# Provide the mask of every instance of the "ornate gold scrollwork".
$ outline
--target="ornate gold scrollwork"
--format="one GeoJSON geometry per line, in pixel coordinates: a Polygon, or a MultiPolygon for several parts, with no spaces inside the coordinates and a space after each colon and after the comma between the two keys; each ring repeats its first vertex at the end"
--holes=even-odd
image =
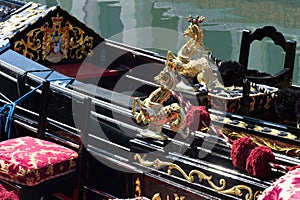
{"type": "Polygon", "coordinates": [[[50,23],[46,22],[45,24],[38,28],[34,29],[27,33],[26,40],[22,39],[14,42],[14,50],[31,59],[36,61],[41,60],[47,60],[51,62],[56,63],[60,61],[65,58],[77,59],[81,59],[85,56],[90,56],[92,53],[93,41],[93,37],[89,36],[80,28],[72,25],[69,21],[63,22],[63,18],[57,12],[57,16],[51,18],[52,22],[50,23]]]}
{"type": "MultiPolygon", "coordinates": [[[[172,194],[174,195],[174,200],[183,200],[187,197],[183,196],[180,196],[176,193],[172,194]]],[[[151,199],[152,200],[162,200],[161,195],[160,197],[160,193],[156,193],[156,195],[155,193],[151,199]]],[[[169,200],[170,200],[170,196],[168,194],[166,199],[169,200]]]]}
{"type": "Polygon", "coordinates": [[[222,132],[227,136],[231,138],[235,138],[250,137],[256,145],[261,146],[263,145],[266,146],[275,151],[283,153],[291,156],[300,157],[300,147],[293,145],[277,141],[269,139],[265,139],[261,137],[256,136],[245,133],[231,131],[227,129],[223,129],[222,132]]]}
{"type": "Polygon", "coordinates": [[[185,198],[185,196],[180,196],[176,193],[174,193],[174,200],[184,200],[185,198]]]}
{"type": "MultiPolygon", "coordinates": [[[[245,185],[237,185],[230,188],[226,189],[226,180],[224,179],[220,179],[219,182],[220,186],[214,185],[216,184],[212,181],[213,177],[214,176],[208,176],[204,173],[198,170],[191,170],[188,174],[184,172],[184,170],[177,165],[173,163],[160,161],[159,159],[155,159],[153,162],[145,160],[146,156],[145,155],[142,157],[138,154],[134,155],[134,159],[139,161],[142,165],[150,167],[151,166],[152,166],[158,169],[162,167],[167,166],[168,168],[168,174],[170,175],[172,174],[172,170],[176,170],[181,173],[186,180],[192,183],[195,181],[194,176],[195,175],[197,175],[200,183],[204,181],[205,181],[216,191],[220,193],[225,194],[241,197],[243,194],[242,190],[246,191],[245,198],[247,200],[252,200],[256,198],[256,195],[253,195],[253,192],[251,188],[245,185]]],[[[257,194],[259,193],[254,193],[257,194]]]]}

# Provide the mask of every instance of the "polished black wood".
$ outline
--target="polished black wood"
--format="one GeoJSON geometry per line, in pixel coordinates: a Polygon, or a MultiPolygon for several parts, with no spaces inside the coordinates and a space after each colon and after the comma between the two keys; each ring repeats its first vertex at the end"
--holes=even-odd
{"type": "Polygon", "coordinates": [[[253,32],[250,30],[244,30],[242,36],[241,45],[240,50],[239,61],[244,67],[246,71],[247,69],[246,75],[249,80],[254,82],[268,85],[273,86],[280,88],[291,87],[294,67],[296,48],[296,41],[292,40],[286,40],[282,33],[278,32],[275,27],[271,26],[265,26],[257,29],[253,32]],[[280,46],[284,50],[285,54],[284,66],[282,70],[275,74],[269,74],[255,70],[248,69],[248,64],[250,48],[252,42],[256,40],[262,41],[261,40],[266,37],[272,39],[275,44],[280,46]]]}
{"type": "MultiPolygon", "coordinates": [[[[80,199],[127,198],[132,198],[137,194],[135,189],[137,186],[136,181],[139,180],[140,194],[151,198],[159,192],[163,200],[169,196],[171,200],[175,194],[188,199],[242,199],[248,193],[243,189],[241,197],[216,191],[211,187],[210,182],[205,180],[201,181],[195,176],[195,182],[188,181],[179,170],[173,169],[171,174],[168,174],[168,168],[164,167],[157,169],[154,164],[148,166],[142,164],[132,156],[137,153],[141,155],[147,154],[146,159],[151,162],[158,158],[162,161],[176,164],[181,169],[188,174],[193,170],[208,176],[212,176],[213,183],[217,185],[221,179],[225,179],[227,185],[226,189],[231,189],[236,186],[241,187],[245,186],[253,192],[261,191],[270,185],[269,181],[255,179],[244,172],[233,168],[230,157],[230,147],[223,141],[211,134],[199,133],[195,133],[195,135],[185,139],[178,137],[164,142],[140,137],[138,128],[146,128],[134,124],[128,115],[130,112],[121,114],[113,108],[116,105],[123,105],[122,99],[117,98],[111,106],[95,104],[95,100],[87,100],[85,104],[86,110],[81,111],[82,123],[82,138],[84,141],[85,159],[82,163],[82,168],[80,178],[80,187],[82,191],[80,194],[80,199]],[[123,127],[125,124],[134,126],[131,131],[123,127]],[[95,115],[95,110],[100,115],[95,115]],[[186,148],[185,152],[180,152],[186,148]]],[[[103,99],[113,92],[108,90],[99,90],[98,94],[102,93],[107,95],[100,95],[103,99]]],[[[164,127],[164,133],[173,138],[175,133],[164,127]]],[[[278,173],[274,172],[270,178],[279,177],[278,173]]]]}
{"type": "MultiPolygon", "coordinates": [[[[274,172],[268,180],[262,180],[251,177],[243,171],[235,169],[232,165],[230,157],[230,146],[212,133],[197,132],[191,137],[185,139],[177,137],[174,139],[176,133],[172,132],[168,127],[164,127],[163,132],[171,138],[165,142],[144,138],[139,135],[139,130],[147,127],[135,123],[130,112],[133,98],[137,96],[143,98],[147,97],[156,87],[140,84],[139,88],[135,87],[132,80],[128,79],[128,83],[122,87],[114,88],[114,92],[108,89],[102,88],[92,84],[94,81],[79,82],[77,80],[67,87],[52,87],[47,102],[43,100],[41,105],[48,106],[49,112],[42,114],[42,119],[38,124],[39,118],[20,114],[23,121],[31,119],[34,128],[39,127],[40,135],[48,139],[75,149],[79,151],[78,171],[72,177],[68,176],[63,177],[64,179],[49,181],[34,188],[30,187],[21,187],[15,184],[10,183],[6,185],[13,185],[23,199],[37,199],[57,192],[70,193],[77,191],[73,198],[86,199],[131,198],[137,195],[151,197],[160,192],[163,200],[176,194],[187,199],[241,199],[248,193],[244,189],[242,197],[215,190],[208,181],[202,181],[195,175],[193,181],[189,181],[179,170],[173,169],[169,175],[167,167],[156,168],[154,164],[147,166],[134,159],[133,155],[156,152],[146,158],[151,162],[158,158],[162,161],[175,164],[187,174],[194,170],[212,177],[214,185],[220,186],[221,180],[226,179],[227,188],[232,190],[238,186],[247,186],[254,192],[263,190],[271,184],[271,180],[281,177],[279,172],[274,172]],[[80,131],[79,133],[62,126],[64,122],[80,131]],[[45,116],[59,120],[59,124],[49,120],[45,116]],[[78,117],[77,124],[73,122],[74,116],[78,117]],[[180,151],[186,147],[186,152],[180,151]],[[73,88],[72,94],[68,93],[73,88]],[[88,95],[92,98],[84,98],[88,95]],[[78,110],[73,109],[78,106],[78,110]]],[[[164,58],[159,57],[154,54],[122,44],[101,40],[105,48],[94,52],[95,57],[100,57],[100,51],[105,50],[106,55],[121,55],[113,61],[107,57],[104,63],[100,58],[94,64],[111,69],[118,69],[122,76],[126,72],[130,72],[131,77],[137,77],[145,81],[153,81],[153,77],[159,73],[164,67],[164,58]],[[136,72],[138,66],[152,63],[147,72],[144,67],[141,74],[136,72]]],[[[0,68],[7,75],[13,77],[20,73],[20,69],[24,71],[35,69],[43,70],[47,68],[10,50],[7,50],[0,55],[2,62],[0,68]],[[16,69],[11,69],[12,64],[16,69]]],[[[6,85],[1,91],[9,93],[10,98],[17,95],[16,85],[10,78],[0,76],[0,82],[6,85]]],[[[113,78],[109,81],[102,79],[97,85],[111,89],[118,80],[113,78]]],[[[227,124],[226,128],[236,131],[264,135],[257,131],[248,131],[249,127],[241,129],[227,124]]],[[[26,77],[26,85],[35,86],[41,79],[26,77]]],[[[247,40],[249,49],[244,41],[241,48],[248,57],[252,37],[247,40]]],[[[270,38],[280,38],[278,44],[285,46],[281,37],[276,34],[270,38]]],[[[285,65],[289,67],[293,59],[289,58],[285,65]]],[[[32,110],[38,110],[38,105],[33,104],[32,110]]],[[[25,31],[24,33],[14,36],[25,37],[25,31]]],[[[44,22],[45,18],[38,21],[40,25],[44,22]]],[[[286,50],[291,48],[284,47],[288,55],[292,55],[286,50]]],[[[35,75],[42,79],[46,78],[41,75],[35,75]]],[[[189,93],[193,100],[195,94],[189,93]]],[[[36,134],[29,130],[27,134],[36,134]]],[[[257,125],[258,121],[250,121],[257,125]]],[[[273,139],[281,139],[275,135],[273,139]]],[[[242,120],[240,116],[235,115],[238,119],[242,120]]],[[[62,77],[61,73],[55,76],[62,77]]],[[[267,32],[273,31],[266,28],[267,32]]],[[[40,99],[38,94],[36,99],[40,99]]],[[[19,81],[20,85],[24,84],[19,81]]]]}

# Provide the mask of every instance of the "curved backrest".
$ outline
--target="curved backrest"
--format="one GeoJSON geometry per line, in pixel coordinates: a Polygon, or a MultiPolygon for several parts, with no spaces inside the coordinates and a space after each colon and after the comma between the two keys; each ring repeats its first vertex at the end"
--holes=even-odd
{"type": "Polygon", "coordinates": [[[296,48],[296,41],[292,40],[286,40],[282,34],[282,33],[278,32],[273,26],[267,26],[260,28],[256,29],[253,33],[249,30],[244,30],[242,36],[241,46],[240,50],[239,61],[245,68],[246,71],[248,67],[248,63],[250,47],[251,43],[256,40],[261,40],[266,37],[268,37],[273,40],[273,42],[277,45],[281,46],[282,48],[285,52],[285,56],[284,67],[282,68],[288,69],[287,72],[288,79],[290,83],[289,86],[291,86],[294,67],[296,48]]]}

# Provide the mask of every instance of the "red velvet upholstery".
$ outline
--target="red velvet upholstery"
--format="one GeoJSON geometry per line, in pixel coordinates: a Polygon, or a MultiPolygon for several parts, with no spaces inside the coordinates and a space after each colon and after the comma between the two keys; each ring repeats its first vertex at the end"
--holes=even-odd
{"type": "Polygon", "coordinates": [[[47,141],[27,136],[8,140],[0,142],[0,178],[21,184],[29,186],[33,186],[45,181],[70,173],[75,171],[76,164],[76,160],[78,156],[77,152],[57,144],[47,141]]]}

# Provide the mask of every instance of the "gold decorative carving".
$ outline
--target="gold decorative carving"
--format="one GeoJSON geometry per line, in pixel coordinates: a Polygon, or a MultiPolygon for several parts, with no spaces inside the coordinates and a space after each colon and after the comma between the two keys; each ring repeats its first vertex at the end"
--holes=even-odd
{"type": "Polygon", "coordinates": [[[198,170],[191,170],[188,174],[184,172],[184,170],[176,164],[168,162],[161,161],[158,159],[153,160],[155,161],[148,161],[147,162],[145,154],[142,158],[139,154],[134,155],[134,159],[139,161],[142,165],[150,167],[151,166],[155,167],[155,168],[159,169],[162,167],[167,166],[168,168],[168,174],[170,175],[172,174],[172,170],[176,170],[181,173],[184,178],[188,181],[192,183],[195,181],[195,175],[198,176],[199,181],[200,183],[204,181],[206,181],[215,191],[220,193],[225,194],[241,197],[243,194],[242,190],[246,192],[245,197],[246,200],[251,200],[255,199],[255,197],[251,188],[245,185],[237,185],[230,188],[226,189],[226,180],[222,178],[219,181],[220,186],[214,185],[216,184],[212,181],[213,177],[212,175],[209,176],[202,172],[198,170]]]}
{"type": "Polygon", "coordinates": [[[296,157],[300,157],[300,147],[298,146],[293,145],[270,139],[267,139],[249,134],[242,132],[237,132],[231,131],[227,129],[223,128],[222,132],[227,136],[231,138],[235,138],[250,137],[256,145],[261,146],[266,146],[275,151],[283,153],[287,155],[293,156],[296,157]]]}
{"type": "MultiPolygon", "coordinates": [[[[174,195],[174,200],[183,200],[187,197],[183,196],[180,196],[176,193],[172,194],[174,195]]],[[[152,200],[162,200],[161,195],[160,197],[160,193],[156,193],[156,195],[155,193],[151,199],[152,200]]],[[[170,196],[168,194],[166,199],[169,200],[170,200],[170,196]]]]}
{"type": "Polygon", "coordinates": [[[69,21],[63,22],[64,19],[57,12],[57,16],[51,18],[51,23],[47,22],[39,28],[36,28],[27,33],[26,40],[22,39],[14,43],[14,50],[31,59],[36,61],[41,60],[47,60],[51,62],[56,63],[60,61],[65,58],[76,59],[81,59],[85,56],[88,56],[92,54],[93,41],[93,37],[89,36],[80,28],[72,25],[69,21]]]}
{"type": "Polygon", "coordinates": [[[160,194],[161,193],[156,193],[156,195],[155,193],[151,199],[152,200],[162,200],[160,194]]]}
{"type": "Polygon", "coordinates": [[[135,182],[135,193],[136,191],[135,197],[141,197],[141,184],[139,178],[137,178],[135,182]]]}
{"type": "MultiPolygon", "coordinates": [[[[234,121],[236,121],[235,122],[233,126],[240,127],[246,129],[249,125],[249,124],[243,121],[238,120],[233,120],[227,117],[223,117],[220,119],[219,120],[217,115],[211,114],[211,118],[213,121],[217,121],[226,124],[230,124],[234,121]]],[[[280,133],[281,134],[280,130],[279,130],[275,128],[271,128],[267,127],[268,129],[268,132],[265,132],[266,134],[280,136],[280,133]]],[[[297,138],[297,135],[293,133],[287,131],[284,136],[281,136],[282,137],[284,138],[293,140],[297,138]]],[[[263,132],[266,127],[264,127],[257,124],[251,124],[253,130],[259,132],[263,132]]]]}
{"type": "Polygon", "coordinates": [[[175,69],[181,74],[185,77],[192,78],[197,78],[198,82],[206,86],[210,91],[213,85],[212,83],[216,78],[213,72],[208,59],[208,56],[211,52],[205,46],[203,42],[204,34],[200,24],[207,19],[203,16],[197,16],[194,18],[190,16],[186,18],[190,24],[186,30],[184,31],[184,35],[186,39],[186,43],[182,46],[177,55],[175,55],[169,50],[166,56],[166,65],[175,69]]]}
{"type": "Polygon", "coordinates": [[[175,85],[178,81],[175,71],[170,67],[166,66],[154,80],[162,85],[152,92],[146,99],[142,100],[138,97],[135,98],[132,109],[132,115],[136,122],[139,124],[143,123],[148,125],[147,129],[141,131],[140,134],[144,137],[160,140],[166,140],[167,136],[161,132],[164,124],[169,124],[171,129],[175,132],[180,132],[184,127],[184,118],[185,114],[183,109],[179,103],[172,103],[168,105],[164,105],[171,97],[173,93],[173,89],[175,85]],[[137,107],[141,108],[139,112],[137,112],[137,107]]]}

